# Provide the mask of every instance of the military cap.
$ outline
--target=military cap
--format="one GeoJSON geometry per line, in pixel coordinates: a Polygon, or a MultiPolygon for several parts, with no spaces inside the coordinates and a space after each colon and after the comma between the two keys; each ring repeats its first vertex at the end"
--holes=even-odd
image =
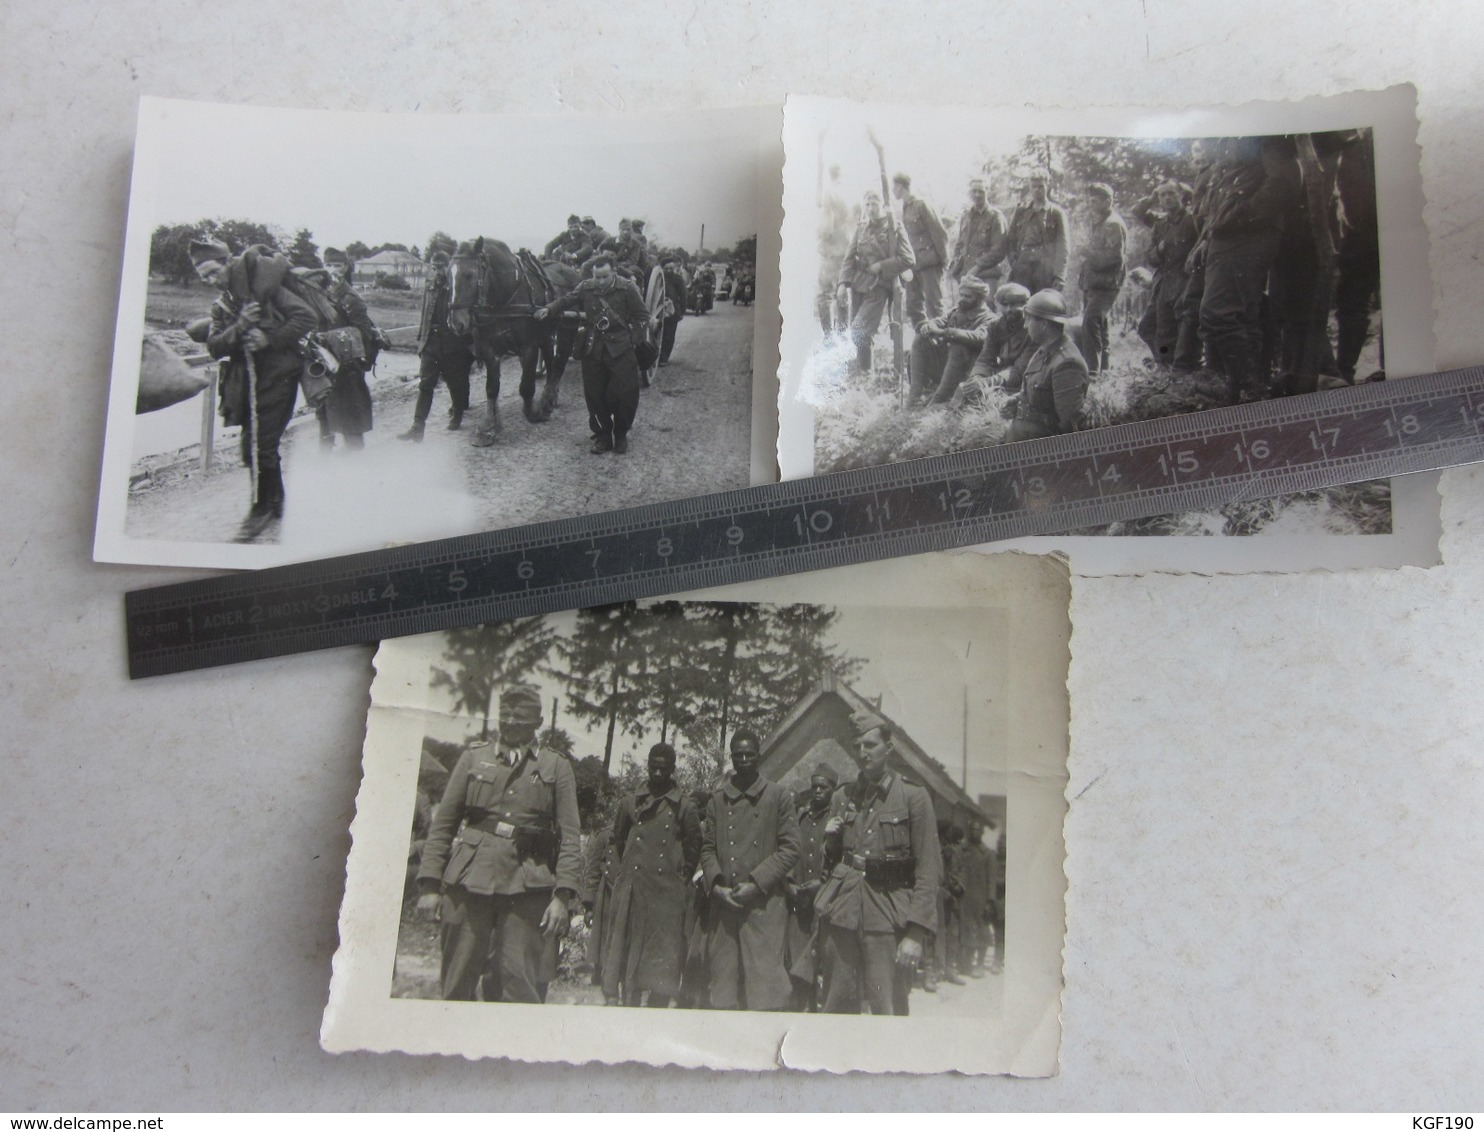
{"type": "Polygon", "coordinates": [[[822,780],[833,786],[838,784],[838,773],[828,762],[820,762],[811,773],[811,781],[822,780]]]}
{"type": "Polygon", "coordinates": [[[1063,325],[1069,320],[1065,300],[1061,293],[1054,289],[1043,289],[1031,296],[1024,308],[1027,315],[1063,325]]]}
{"type": "Polygon", "coordinates": [[[892,176],[893,183],[899,183],[906,187],[910,188],[912,181],[910,174],[900,171],[892,176]]]}
{"type": "Polygon", "coordinates": [[[1086,192],[1092,196],[1098,196],[1111,201],[1114,196],[1112,188],[1105,183],[1099,182],[1095,182],[1087,186],[1086,192]]]}
{"type": "Polygon", "coordinates": [[[581,218],[581,222],[584,226],[589,225],[595,225],[596,223],[592,216],[585,216],[581,218]]]}
{"type": "Polygon", "coordinates": [[[323,262],[327,265],[334,263],[343,264],[348,264],[349,260],[345,253],[341,250],[336,248],[326,248],[322,254],[323,262]]]}
{"type": "Polygon", "coordinates": [[[959,287],[970,289],[982,297],[987,297],[989,293],[989,284],[979,277],[970,275],[966,275],[960,281],[959,287]]]}
{"type": "Polygon", "coordinates": [[[499,710],[500,727],[522,726],[531,727],[538,726],[542,720],[541,699],[538,691],[534,686],[526,684],[516,684],[508,687],[502,692],[499,710]]]}
{"type": "Polygon", "coordinates": [[[571,214],[567,219],[567,223],[569,226],[574,225],[580,225],[584,220],[576,214],[571,214]]]}
{"type": "Polygon", "coordinates": [[[641,219],[634,219],[631,223],[631,228],[635,230],[643,230],[645,226],[645,221],[641,219]]]}
{"type": "Polygon", "coordinates": [[[877,713],[863,709],[852,714],[851,720],[856,738],[860,738],[874,730],[886,726],[885,720],[880,717],[877,713]]]}
{"type": "Polygon", "coordinates": [[[229,259],[230,253],[226,244],[210,236],[199,236],[191,240],[187,249],[194,266],[198,267],[203,263],[215,261],[225,262],[229,259]]]}
{"type": "Polygon", "coordinates": [[[449,263],[449,256],[447,252],[440,250],[433,253],[431,260],[432,265],[440,267],[445,266],[449,263]]]}
{"type": "Polygon", "coordinates": [[[1008,283],[1001,286],[995,293],[995,299],[999,304],[1009,307],[1021,307],[1030,299],[1030,293],[1027,288],[1020,284],[1014,283],[1008,283]]]}

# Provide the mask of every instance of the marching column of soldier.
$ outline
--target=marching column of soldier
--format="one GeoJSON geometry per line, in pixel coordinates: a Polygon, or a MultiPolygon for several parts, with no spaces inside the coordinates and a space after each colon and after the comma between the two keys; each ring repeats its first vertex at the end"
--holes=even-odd
{"type": "Polygon", "coordinates": [[[839,334],[855,346],[855,374],[871,373],[873,342],[899,288],[912,341],[904,407],[961,406],[974,388],[999,386],[1020,394],[1003,410],[1013,421],[1007,441],[1079,428],[1088,385],[1110,366],[1110,318],[1122,303],[1149,355],[1144,363],[1163,382],[1202,372],[1220,377],[1228,404],[1354,383],[1380,289],[1374,158],[1370,131],[1337,131],[1323,134],[1197,139],[1189,145],[1189,180],[1166,180],[1145,198],[1122,200],[1123,211],[1148,233],[1143,265],[1129,263],[1129,233],[1116,188],[1098,181],[1082,190],[1086,234],[1075,247],[1067,210],[1051,196],[1051,177],[1039,168],[1024,176],[1024,196],[1008,211],[993,206],[983,177],[968,181],[968,204],[949,231],[938,212],[913,193],[908,173],[893,178],[900,219],[874,188],[865,192],[853,234],[838,198],[823,201],[819,311],[826,334],[839,334]],[[1074,319],[1068,299],[1068,282],[1076,283],[1081,315],[1074,319]],[[1074,282],[1066,277],[1073,257],[1081,266],[1074,282]],[[945,284],[955,305],[944,310],[945,284]]]}
{"type": "MultiPolygon", "coordinates": [[[[301,389],[317,418],[321,446],[360,449],[373,425],[373,403],[366,377],[390,342],[350,282],[353,263],[341,249],[326,248],[322,267],[295,267],[283,253],[259,244],[235,254],[213,235],[198,236],[188,250],[199,278],[220,291],[207,316],[191,325],[191,334],[222,362],[220,411],[225,426],[242,426],[242,461],[250,470],[250,505],[236,541],[255,542],[283,518],[285,503],[280,446],[301,389]]],[[[716,274],[703,266],[692,279],[676,253],[656,254],[645,234],[644,220],[624,218],[612,236],[591,218],[573,214],[566,229],[544,247],[546,262],[570,265],[582,278],[570,293],[529,312],[529,316],[554,328],[565,311],[576,321],[593,454],[626,454],[642,387],[649,384],[650,366],[671,364],[679,323],[688,309],[709,310],[716,274]],[[639,289],[658,278],[653,306],[639,289]],[[697,284],[707,292],[704,308],[693,301],[697,284]]],[[[449,391],[447,430],[458,431],[470,406],[470,375],[477,357],[470,333],[455,333],[449,321],[453,290],[448,252],[438,249],[429,258],[417,327],[418,387],[411,425],[399,439],[422,442],[439,384],[449,391]]]]}
{"type": "Polygon", "coordinates": [[[689,795],[676,782],[677,752],[663,741],[649,749],[644,785],[619,801],[610,826],[590,832],[584,868],[575,779],[567,758],[536,743],[542,708],[536,688],[517,683],[500,694],[498,737],[473,743],[461,754],[426,827],[416,874],[418,916],[438,922],[441,956],[439,995],[447,1000],[544,1002],[556,976],[558,943],[574,913],[589,925],[587,957],[605,1005],[906,1015],[914,984],[934,991],[938,974],[954,982],[999,972],[1003,944],[994,855],[977,820],[941,841],[929,791],[893,769],[894,735],[890,722],[870,714],[854,718],[857,777],[843,783],[827,762],[813,767],[802,799],[760,774],[761,740],[750,728],[738,728],[729,743],[731,770],[715,790],[689,795]]]}

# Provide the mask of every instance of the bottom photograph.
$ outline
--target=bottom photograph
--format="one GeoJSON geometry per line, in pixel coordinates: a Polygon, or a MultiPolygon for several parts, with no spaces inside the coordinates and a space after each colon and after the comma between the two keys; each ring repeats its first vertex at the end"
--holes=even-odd
{"type": "Polygon", "coordinates": [[[598,607],[387,642],[380,649],[324,1045],[328,1048],[745,1067],[1044,1073],[1055,1071],[1064,885],[1060,851],[1066,752],[1067,582],[1063,563],[1028,556],[960,554],[875,564],[658,601],[598,607]],[[873,1028],[889,1020],[922,1036],[910,1047],[882,1046],[873,1028]]]}

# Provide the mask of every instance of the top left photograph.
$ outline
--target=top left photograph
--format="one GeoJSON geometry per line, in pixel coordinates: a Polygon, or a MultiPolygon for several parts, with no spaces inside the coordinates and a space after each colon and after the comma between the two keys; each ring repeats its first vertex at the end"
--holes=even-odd
{"type": "Polygon", "coordinates": [[[775,472],[782,108],[756,107],[663,114],[518,116],[387,114],[258,108],[144,98],[140,103],[94,547],[97,561],[249,569],[599,512],[772,482],[775,472]]]}

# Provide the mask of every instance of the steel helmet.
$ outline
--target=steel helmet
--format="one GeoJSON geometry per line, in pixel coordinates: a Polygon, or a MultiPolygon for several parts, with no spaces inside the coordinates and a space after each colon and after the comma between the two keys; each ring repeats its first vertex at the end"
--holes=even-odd
{"type": "Polygon", "coordinates": [[[1044,289],[1033,294],[1027,301],[1023,309],[1028,316],[1032,316],[1063,325],[1068,321],[1066,303],[1061,293],[1053,289],[1044,289]]]}

